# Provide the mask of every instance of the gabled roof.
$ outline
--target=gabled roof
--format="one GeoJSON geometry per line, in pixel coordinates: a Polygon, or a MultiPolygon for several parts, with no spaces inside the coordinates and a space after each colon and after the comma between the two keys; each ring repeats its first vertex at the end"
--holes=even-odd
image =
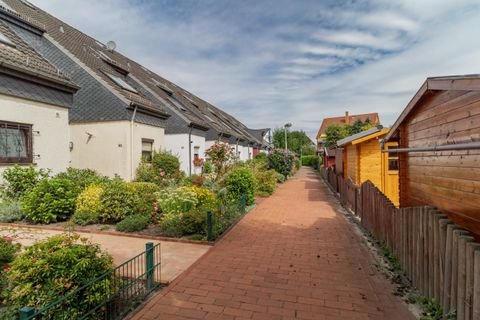
{"type": "Polygon", "coordinates": [[[385,129],[384,130],[382,126],[377,126],[350,136],[347,137],[338,141],[337,142],[337,146],[341,147],[351,143],[355,144],[372,139],[374,138],[385,134],[388,133],[389,129],[385,129]]]}
{"type": "Polygon", "coordinates": [[[6,23],[2,22],[2,18],[0,15],[0,35],[4,41],[0,41],[0,68],[5,73],[8,69],[11,72],[19,72],[30,76],[29,79],[33,81],[38,81],[42,80],[43,84],[51,83],[55,88],[67,90],[74,93],[78,88],[74,83],[54,66],[42,57],[19,37],[13,32],[9,28],[6,23]]]}
{"type": "Polygon", "coordinates": [[[480,74],[472,74],[470,75],[442,76],[443,77],[428,77],[407,105],[406,107],[400,115],[385,138],[386,141],[390,140],[396,133],[399,127],[411,112],[416,108],[422,97],[430,92],[439,91],[457,90],[464,91],[480,91],[480,74]]]}
{"type": "Polygon", "coordinates": [[[343,116],[327,118],[324,118],[322,122],[316,137],[317,139],[321,138],[321,135],[324,134],[329,126],[335,124],[339,125],[352,124],[359,120],[364,122],[368,119],[375,125],[380,123],[380,121],[378,113],[371,113],[352,115],[348,115],[348,113],[343,116]]]}

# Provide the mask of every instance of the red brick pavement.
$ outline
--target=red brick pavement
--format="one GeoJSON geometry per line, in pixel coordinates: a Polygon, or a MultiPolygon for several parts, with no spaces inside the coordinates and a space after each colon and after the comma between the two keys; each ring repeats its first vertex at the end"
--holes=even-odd
{"type": "Polygon", "coordinates": [[[353,231],[353,227],[341,213],[337,213],[338,203],[312,170],[303,168],[296,176],[278,188],[274,195],[261,203],[253,210],[226,236],[164,291],[153,297],[134,318],[138,320],[165,319],[226,319],[260,319],[414,319],[403,302],[391,294],[394,286],[375,268],[375,262],[363,239],[353,231]]]}

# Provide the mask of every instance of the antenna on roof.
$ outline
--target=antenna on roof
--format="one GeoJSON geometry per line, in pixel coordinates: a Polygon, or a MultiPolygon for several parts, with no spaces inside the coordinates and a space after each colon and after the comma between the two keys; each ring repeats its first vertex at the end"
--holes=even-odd
{"type": "Polygon", "coordinates": [[[113,52],[116,48],[116,43],[113,41],[108,41],[106,44],[107,50],[111,52],[113,52]]]}

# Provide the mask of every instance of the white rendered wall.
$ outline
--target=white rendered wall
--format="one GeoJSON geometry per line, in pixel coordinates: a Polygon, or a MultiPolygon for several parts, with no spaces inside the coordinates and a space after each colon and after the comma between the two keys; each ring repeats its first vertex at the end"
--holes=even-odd
{"type": "Polygon", "coordinates": [[[131,150],[131,125],[130,121],[112,121],[110,122],[100,122],[77,124],[71,124],[70,128],[72,141],[74,146],[71,155],[72,162],[71,165],[76,168],[89,168],[98,171],[100,174],[112,177],[118,175],[126,180],[133,180],[136,169],[141,161],[141,157],[142,139],[146,139],[153,140],[153,150],[165,149],[165,137],[163,128],[136,123],[133,126],[133,160],[131,150]]]}
{"type": "MultiPolygon", "coordinates": [[[[32,124],[33,138],[33,162],[37,168],[51,169],[54,174],[65,170],[69,165],[70,159],[69,144],[68,109],[47,104],[9,96],[0,94],[0,120],[28,124],[32,124]]],[[[0,178],[4,170],[11,165],[0,165],[0,178]]]]}
{"type": "MultiPolygon", "coordinates": [[[[190,164],[189,153],[189,133],[185,134],[169,134],[165,135],[165,149],[175,155],[179,157],[180,161],[180,169],[188,175],[190,171],[190,165],[192,174],[197,174],[201,173],[201,168],[195,168],[191,162],[190,164]]],[[[195,147],[198,147],[199,158],[205,158],[205,153],[207,145],[204,137],[191,134],[191,156],[192,162],[194,155],[195,151],[195,147]]],[[[207,146],[213,145],[213,142],[207,146]]]]}

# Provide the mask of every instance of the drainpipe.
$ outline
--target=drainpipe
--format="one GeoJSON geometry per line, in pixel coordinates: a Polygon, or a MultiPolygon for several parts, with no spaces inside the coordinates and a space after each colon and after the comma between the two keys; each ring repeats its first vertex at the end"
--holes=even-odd
{"type": "Polygon", "coordinates": [[[188,154],[189,160],[189,176],[192,176],[192,152],[191,148],[192,144],[191,136],[193,127],[191,123],[188,137],[188,144],[189,150],[188,154]]]}
{"type": "Polygon", "coordinates": [[[131,175],[130,180],[132,180],[133,181],[135,173],[134,162],[134,149],[133,145],[134,133],[134,122],[137,110],[137,106],[135,106],[134,109],[130,123],[130,139],[131,137],[130,146],[130,162],[131,168],[130,173],[131,175]]]}
{"type": "MultiPolygon", "coordinates": [[[[236,141],[236,157],[238,157],[238,146],[239,138],[237,138],[236,141]]],[[[240,160],[239,158],[238,160],[240,160]]]]}

